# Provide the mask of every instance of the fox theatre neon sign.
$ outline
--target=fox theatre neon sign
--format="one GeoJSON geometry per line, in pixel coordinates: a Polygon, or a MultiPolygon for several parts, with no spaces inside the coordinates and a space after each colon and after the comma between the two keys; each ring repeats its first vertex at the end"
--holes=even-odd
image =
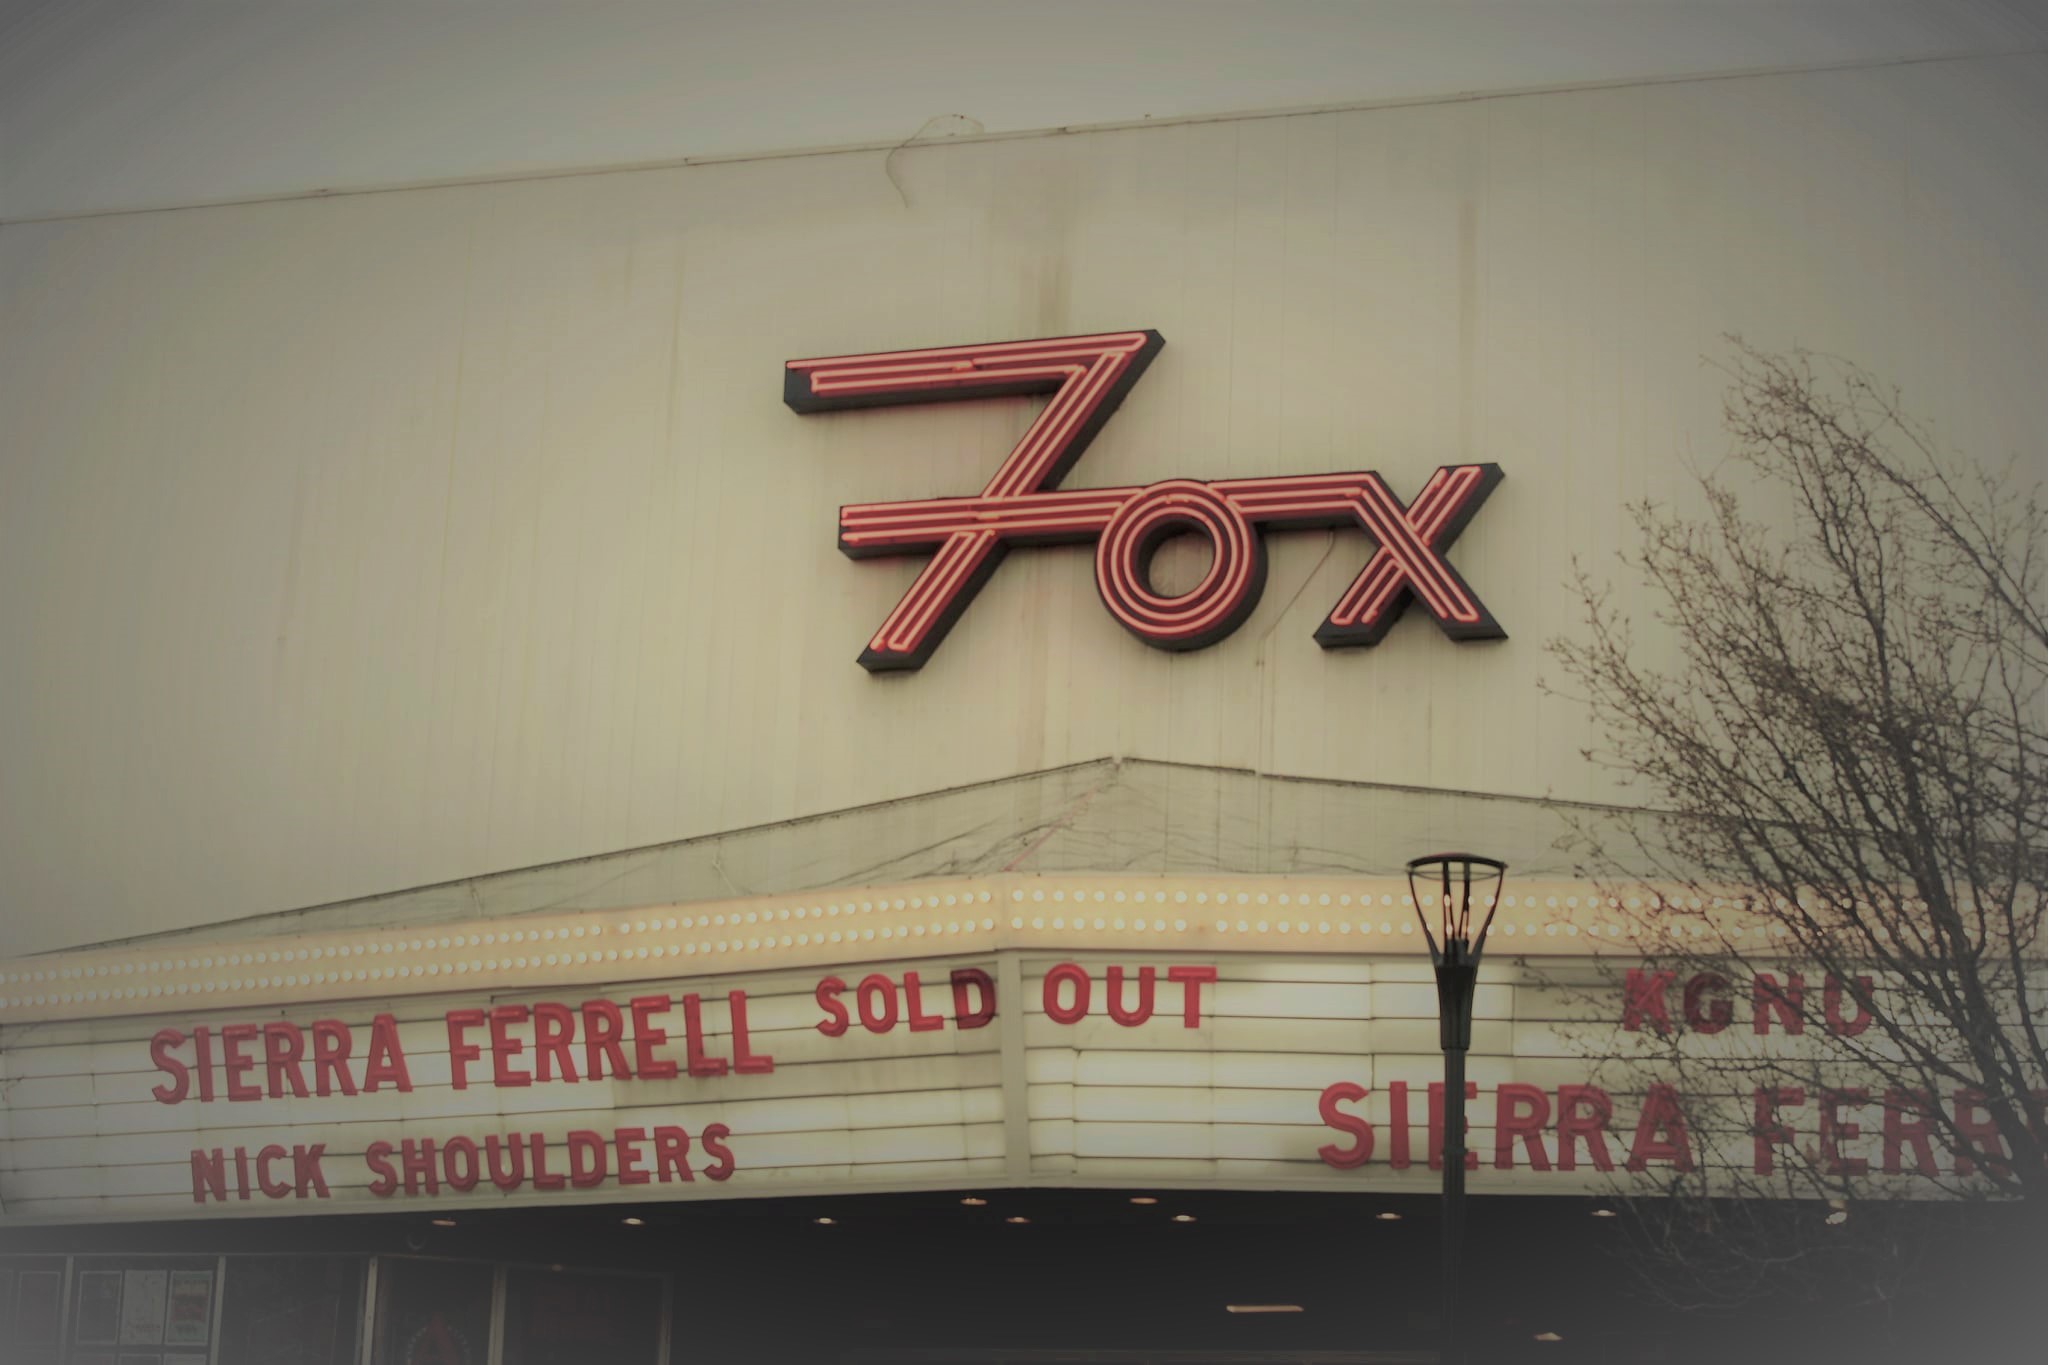
{"type": "Polygon", "coordinates": [[[1504,475],[1493,463],[1441,466],[1405,506],[1375,471],[1205,481],[1169,479],[1143,487],[1061,490],[1059,486],[1164,344],[1159,332],[1149,330],[788,361],[784,402],[797,413],[1042,393],[1053,396],[979,495],[842,507],[838,547],[854,558],[930,553],[930,561],[871,638],[859,661],[872,672],[922,667],[1013,546],[1096,542],[1095,575],[1104,605],[1123,626],[1146,643],[1169,650],[1192,650],[1217,642],[1238,628],[1256,607],[1266,579],[1263,531],[1359,525],[1379,547],[1314,634],[1324,648],[1376,645],[1414,599],[1452,640],[1501,639],[1506,634],[1443,555],[1504,475]],[[1152,558],[1167,538],[1188,532],[1208,539],[1213,562],[1201,582],[1176,597],[1156,593],[1149,578],[1152,558]]]}

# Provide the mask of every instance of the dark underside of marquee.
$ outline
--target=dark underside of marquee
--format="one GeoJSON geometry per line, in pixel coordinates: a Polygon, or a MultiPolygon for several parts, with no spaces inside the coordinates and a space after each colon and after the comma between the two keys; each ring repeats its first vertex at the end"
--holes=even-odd
{"type": "MultiPolygon", "coordinates": [[[[174,1256],[379,1258],[380,1275],[412,1275],[425,1257],[582,1271],[654,1272],[672,1284],[672,1361],[751,1365],[1008,1365],[1092,1361],[1110,1365],[1298,1365],[1432,1360],[1438,1245],[1435,1201],[1410,1196],[989,1189],[970,1207],[957,1192],[467,1213],[447,1228],[420,1214],[11,1229],[0,1248],[7,1257],[174,1256]],[[1300,1312],[1230,1312],[1230,1306],[1299,1306],[1300,1312]]],[[[1913,1293],[1889,1304],[1870,1303],[1860,1283],[1800,1287],[1732,1314],[1686,1312],[1645,1299],[1627,1268],[1632,1227],[1627,1217],[1593,1217],[1597,1202],[1574,1198],[1478,1198],[1470,1211],[1467,1320],[1474,1362],[1785,1362],[2031,1359],[2041,1337],[2035,1289],[2043,1259],[2012,1206],[1922,1207],[1940,1251],[1913,1279],[1913,1293]]]]}

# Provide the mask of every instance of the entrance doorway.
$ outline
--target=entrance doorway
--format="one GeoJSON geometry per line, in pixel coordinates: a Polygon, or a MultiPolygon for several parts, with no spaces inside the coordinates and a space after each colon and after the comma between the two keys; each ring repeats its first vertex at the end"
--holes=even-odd
{"type": "Polygon", "coordinates": [[[370,1365],[592,1365],[661,1365],[669,1359],[669,1281],[666,1275],[607,1270],[599,1271],[409,1256],[381,1256],[374,1262],[370,1365]]]}

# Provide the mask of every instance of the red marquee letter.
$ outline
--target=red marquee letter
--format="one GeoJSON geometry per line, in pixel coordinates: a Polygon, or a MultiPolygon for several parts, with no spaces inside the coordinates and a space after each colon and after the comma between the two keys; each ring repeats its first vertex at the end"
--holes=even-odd
{"type": "Polygon", "coordinates": [[[1686,1125],[1676,1091],[1669,1084],[1654,1084],[1649,1087],[1644,1108],[1635,1131],[1625,1169],[1642,1172],[1651,1160],[1669,1161],[1675,1170],[1686,1173],[1694,1168],[1686,1125]]]}
{"type": "Polygon", "coordinates": [[[1753,1095],[1753,1169],[1756,1174],[1768,1175],[1774,1172],[1774,1147],[1793,1145],[1794,1136],[1790,1128],[1779,1119],[1779,1106],[1805,1104],[1805,1091],[1798,1087],[1758,1087],[1753,1095]]]}
{"type": "MultiPolygon", "coordinates": [[[[512,1069],[511,1059],[526,1050],[524,1042],[511,1037],[509,1030],[512,1024],[526,1021],[529,1013],[528,1007],[523,1005],[504,1005],[491,1008],[488,1012],[489,1035],[491,1039],[493,1083],[499,1087],[522,1087],[532,1085],[532,1073],[512,1069]]],[[[366,1090],[375,1088],[367,1085],[366,1090]]]]}
{"type": "Polygon", "coordinates": [[[667,1032],[653,1023],[654,1016],[668,1012],[671,1002],[667,995],[633,997],[629,1002],[634,1042],[634,1070],[643,1079],[668,1079],[678,1076],[678,1065],[671,1059],[656,1057],[655,1050],[669,1040],[667,1032]]]}
{"type": "Polygon", "coordinates": [[[1584,1141],[1595,1170],[1611,1173],[1613,1164],[1606,1141],[1606,1135],[1612,1116],[1612,1102],[1605,1089],[1592,1085],[1567,1085],[1559,1086],[1557,1132],[1559,1152],[1557,1167],[1565,1171],[1576,1170],[1576,1147],[1580,1139],[1584,1141]]]}
{"type": "Polygon", "coordinates": [[[170,1083],[152,1088],[152,1095],[160,1104],[175,1104],[181,1102],[188,1093],[190,1081],[189,1070],[182,1060],[172,1055],[169,1050],[184,1044],[186,1035],[175,1028],[164,1028],[153,1035],[150,1046],[150,1056],[153,1064],[171,1078],[170,1083]]]}
{"type": "Polygon", "coordinates": [[[1671,1024],[1666,1005],[1666,994],[1677,976],[1673,971],[1645,972],[1631,967],[1626,973],[1622,1028],[1627,1031],[1640,1031],[1646,1020],[1661,1034],[1670,1032],[1671,1024]]]}
{"type": "Polygon", "coordinates": [[[1519,1083],[1504,1083],[1497,1088],[1496,1096],[1495,1167],[1501,1170],[1514,1169],[1514,1140],[1521,1139],[1532,1170],[1547,1171],[1552,1167],[1542,1144],[1541,1135],[1550,1118],[1549,1096],[1537,1086],[1519,1083]]]}
{"type": "Polygon", "coordinates": [[[1770,1020],[1774,1016],[1789,1035],[1799,1035],[1804,1033],[1803,1002],[1803,977],[1797,973],[1788,974],[1788,984],[1781,987],[1771,973],[1758,973],[1753,984],[1753,1031],[1761,1037],[1770,1033],[1770,1020]]]}
{"type": "Polygon", "coordinates": [[[963,1030],[982,1028],[995,1018],[996,992],[994,982],[987,972],[978,968],[956,968],[950,974],[953,997],[956,1029],[963,1030]],[[973,987],[979,997],[979,1004],[970,1010],[968,1003],[968,987],[973,987]]]}
{"type": "Polygon", "coordinates": [[[1931,1146],[1933,1100],[1925,1091],[1887,1090],[1882,1126],[1882,1170],[1888,1174],[1899,1174],[1902,1170],[1901,1156],[1904,1147],[1910,1144],[1913,1148],[1916,1174],[1935,1175],[1938,1170],[1931,1146]]]}
{"type": "Polygon", "coordinates": [[[1972,1175],[1976,1169],[1976,1158],[1982,1158],[1994,1173],[2003,1173],[2008,1169],[2002,1138],[1993,1119],[1984,1110],[1986,1098],[1982,1090],[1960,1089],[1954,1092],[1954,1125],[1960,1138],[1954,1160],[1954,1172],[1958,1175],[1972,1175]]]}
{"type": "Polygon", "coordinates": [[[1167,968],[1168,980],[1183,984],[1183,1022],[1186,1029],[1199,1029],[1201,1022],[1200,986],[1204,984],[1214,984],[1219,977],[1215,966],[1195,966],[1177,965],[1167,968]]]}
{"type": "Polygon", "coordinates": [[[390,1013],[374,1016],[365,1063],[363,1093],[373,1093],[389,1081],[401,1093],[411,1092],[413,1087],[399,1038],[396,1020],[390,1013]]]}
{"type": "Polygon", "coordinates": [[[826,1018],[816,1024],[817,1031],[829,1037],[843,1036],[850,1028],[851,1016],[839,997],[848,988],[843,980],[835,976],[828,976],[820,981],[816,989],[815,998],[820,1007],[826,1011],[826,1018]]]}
{"type": "Polygon", "coordinates": [[[872,1033],[883,1034],[892,1030],[899,1016],[895,981],[883,974],[874,973],[864,977],[857,989],[857,1007],[863,1027],[872,1033]]]}
{"type": "Polygon", "coordinates": [[[471,1027],[483,1027],[486,1013],[481,1009],[461,1009],[448,1012],[445,1021],[449,1049],[451,1088],[457,1090],[467,1089],[467,1064],[482,1057],[481,1046],[466,1041],[466,1030],[471,1027]]]}
{"type": "Polygon", "coordinates": [[[1364,1101],[1370,1092],[1352,1082],[1339,1082],[1329,1086],[1322,1092],[1319,1102],[1319,1114],[1327,1126],[1352,1138],[1351,1146],[1341,1147],[1333,1143],[1319,1147],[1318,1154],[1327,1165],[1337,1169],[1351,1169],[1365,1164],[1371,1157],[1374,1147],[1374,1132],[1371,1123],[1362,1116],[1343,1112],[1338,1105],[1364,1101]]]}
{"type": "Polygon", "coordinates": [[[1858,1006],[1858,1015],[1853,1019],[1845,1018],[1842,1008],[1843,998],[1843,984],[1833,973],[1825,976],[1823,1000],[1825,1022],[1830,1035],[1846,1037],[1859,1035],[1869,1027],[1874,1017],[1873,1012],[1863,1007],[1860,1002],[1870,1000],[1872,995],[1872,982],[1870,976],[1858,975],[1855,979],[1855,989],[1852,999],[1858,1006]]]}
{"type": "Polygon", "coordinates": [[[1861,1132],[1860,1125],[1846,1120],[1841,1115],[1842,1107],[1861,1105],[1869,1101],[1869,1091],[1861,1088],[1828,1089],[1822,1092],[1819,1122],[1819,1147],[1827,1173],[1854,1176],[1867,1174],[1868,1162],[1866,1158],[1842,1156],[1840,1142],[1857,1139],[1861,1132]]]}
{"type": "Polygon", "coordinates": [[[1043,983],[1043,1012],[1056,1023],[1067,1025],[1079,1022],[1088,1012],[1090,988],[1090,980],[1086,970],[1077,964],[1069,962],[1058,964],[1048,970],[1043,983]],[[1060,1004],[1060,986],[1062,982],[1071,982],[1073,988],[1071,1004],[1060,1004]]]}
{"type": "Polygon", "coordinates": [[[1702,972],[1690,978],[1683,995],[1684,1013],[1688,1027],[1701,1034],[1711,1035],[1723,1031],[1732,1020],[1732,1003],[1724,996],[1730,984],[1725,977],[1713,972],[1702,972]],[[1708,992],[1715,992],[1705,1010],[1700,1007],[1708,992]]]}
{"type": "Polygon", "coordinates": [[[1139,968],[1136,1006],[1127,1009],[1122,1001],[1124,972],[1121,966],[1112,965],[1107,968],[1106,1001],[1108,1013],[1115,1023],[1124,1027],[1136,1027],[1149,1020],[1154,1010],[1155,988],[1155,970],[1150,966],[1139,968]]]}

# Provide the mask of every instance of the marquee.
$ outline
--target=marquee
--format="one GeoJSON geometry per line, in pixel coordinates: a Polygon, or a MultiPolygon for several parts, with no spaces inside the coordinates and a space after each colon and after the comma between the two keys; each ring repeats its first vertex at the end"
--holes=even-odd
{"type": "MultiPolygon", "coordinates": [[[[1045,1184],[1430,1192],[1443,1118],[1434,987],[1404,885],[1376,879],[995,876],[709,903],[258,939],[96,950],[0,964],[0,1201],[9,1220],[137,1219],[1045,1184]]],[[[1544,884],[1504,895],[1478,997],[1466,1110],[1475,1191],[1588,1194],[1710,1163],[1764,1170],[1781,1140],[1826,1143],[1882,1180],[1953,1174],[1919,1123],[1867,1092],[1772,1098],[1774,1131],[1757,1137],[1748,1093],[1720,1097],[1729,1121],[1712,1124],[1656,1070],[1659,1041],[1676,1025],[1707,1046],[1783,1049],[1858,1023],[1837,981],[1759,994],[1643,970],[1624,929],[1632,903],[1585,885],[1544,884]]],[[[1735,901],[1665,905],[1672,931],[1739,928],[1749,912],[1735,901]]]]}

